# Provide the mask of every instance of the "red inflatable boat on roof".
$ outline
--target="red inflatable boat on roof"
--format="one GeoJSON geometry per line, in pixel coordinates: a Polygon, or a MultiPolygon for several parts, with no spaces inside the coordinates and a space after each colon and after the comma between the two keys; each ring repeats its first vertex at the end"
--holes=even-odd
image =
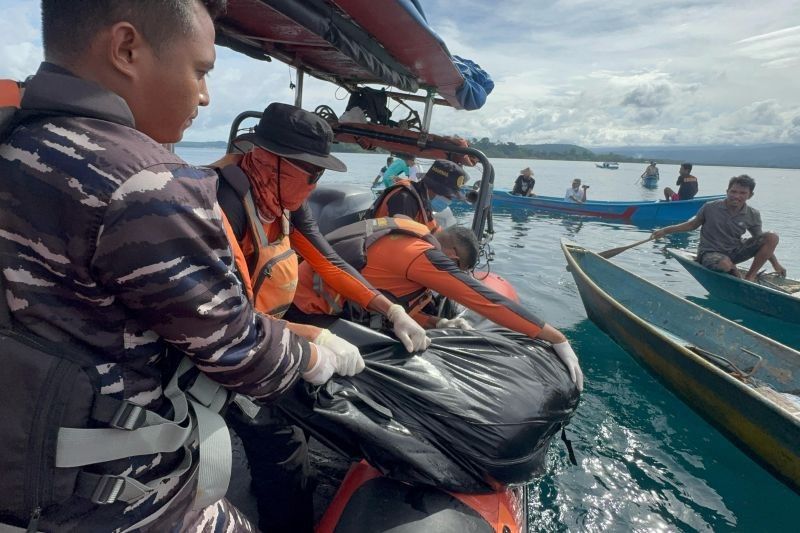
{"type": "Polygon", "coordinates": [[[217,43],[261,60],[269,60],[273,57],[311,75],[350,89],[366,84],[388,85],[410,93],[423,89],[439,93],[450,106],[458,109],[476,109],[481,106],[493,86],[488,76],[473,63],[451,55],[445,44],[429,26],[420,5],[414,0],[229,0],[226,16],[218,23],[217,43]]]}

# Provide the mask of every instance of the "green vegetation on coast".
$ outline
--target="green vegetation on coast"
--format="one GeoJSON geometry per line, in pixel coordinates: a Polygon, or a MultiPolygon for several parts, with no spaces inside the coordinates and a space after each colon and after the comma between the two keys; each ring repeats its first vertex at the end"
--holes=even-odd
{"type": "MultiPolygon", "coordinates": [[[[572,144],[525,144],[521,145],[511,142],[497,142],[484,137],[469,139],[470,145],[483,152],[490,158],[538,159],[545,160],[637,162],[641,163],[651,160],[655,160],[660,163],[677,164],[687,160],[700,165],[778,168],[800,168],[800,145],[791,144],[731,145],[703,146],[678,146],[620,147],[602,148],[595,151],[572,144]]],[[[196,142],[180,142],[179,147],[225,149],[226,143],[222,141],[196,142]]],[[[355,144],[335,144],[332,151],[342,153],[370,153],[355,144]]],[[[373,153],[387,153],[379,149],[373,153]]]]}

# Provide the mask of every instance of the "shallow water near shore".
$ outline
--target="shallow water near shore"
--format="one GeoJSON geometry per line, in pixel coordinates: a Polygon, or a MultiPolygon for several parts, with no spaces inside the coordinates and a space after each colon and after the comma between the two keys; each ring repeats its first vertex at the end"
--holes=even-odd
{"type": "MultiPolygon", "coordinates": [[[[559,243],[562,237],[597,252],[644,239],[652,229],[587,219],[556,217],[516,211],[494,213],[493,270],[510,280],[525,305],[569,336],[582,362],[587,381],[582,402],[568,430],[577,454],[578,467],[570,465],[563,445],[557,440],[550,451],[548,474],[529,485],[529,531],[791,531],[797,529],[796,505],[800,505],[800,497],[765,471],[643,369],[628,354],[588,320],[571,275],[566,270],[559,243]]],[[[648,190],[635,183],[645,165],[622,163],[619,170],[597,169],[592,162],[548,161],[495,159],[496,190],[509,190],[520,169],[530,165],[535,173],[537,195],[562,196],[575,176],[590,186],[589,198],[608,200],[659,199],[663,186],[674,186],[678,165],[661,165],[660,190],[648,190]]],[[[614,262],[656,284],[796,348],[800,348],[800,327],[712,299],[677,262],[666,255],[664,247],[695,248],[700,233],[673,235],[656,243],[647,243],[614,258],[614,262]]],[[[800,226],[794,188],[800,184],[800,170],[695,166],[693,174],[699,178],[700,195],[723,194],[729,177],[745,173],[757,179],[755,195],[749,203],[760,210],[765,230],[776,231],[782,239],[776,254],[792,278],[800,279],[800,226]]],[[[385,161],[385,154],[337,154],[349,167],[347,174],[325,173],[321,184],[359,184],[367,187],[385,161]]],[[[212,162],[223,154],[218,150],[178,148],[178,153],[192,164],[212,162]]],[[[458,212],[459,221],[471,223],[471,212],[458,212]]],[[[474,182],[481,175],[478,169],[468,170],[474,182]]]]}

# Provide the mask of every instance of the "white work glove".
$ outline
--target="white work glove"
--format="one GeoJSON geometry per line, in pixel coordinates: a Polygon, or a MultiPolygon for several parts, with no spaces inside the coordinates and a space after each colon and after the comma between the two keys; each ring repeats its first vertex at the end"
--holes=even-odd
{"type": "Polygon", "coordinates": [[[571,379],[576,385],[579,392],[583,390],[583,374],[579,364],[578,358],[568,341],[565,341],[560,343],[552,345],[559,359],[565,364],[568,369],[571,379]]]}
{"type": "Polygon", "coordinates": [[[386,316],[393,325],[393,331],[409,353],[427,349],[431,341],[427,336],[424,329],[406,313],[403,307],[397,304],[392,304],[389,309],[386,316]]]}
{"type": "Polygon", "coordinates": [[[317,361],[313,368],[301,374],[303,379],[315,385],[320,385],[329,380],[334,373],[344,376],[352,376],[362,371],[366,367],[357,347],[332,333],[324,328],[314,341],[317,352],[317,361]]]}
{"type": "Polygon", "coordinates": [[[438,321],[436,325],[437,328],[458,328],[464,330],[474,330],[474,327],[465,319],[461,317],[450,319],[443,318],[438,321]]]}

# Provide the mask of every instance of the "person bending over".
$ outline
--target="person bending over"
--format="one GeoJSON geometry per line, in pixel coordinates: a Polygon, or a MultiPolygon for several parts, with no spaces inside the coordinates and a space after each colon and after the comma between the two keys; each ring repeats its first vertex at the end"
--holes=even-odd
{"type": "MultiPolygon", "coordinates": [[[[540,338],[553,343],[556,352],[569,370],[572,379],[582,390],[583,378],[577,358],[564,335],[515,302],[490,289],[478,281],[469,273],[475,266],[478,256],[478,242],[472,231],[464,227],[456,226],[441,230],[435,236],[423,225],[402,217],[363,220],[329,233],[326,237],[343,258],[356,267],[369,282],[395,301],[403,305],[416,320],[427,327],[470,327],[463,318],[443,319],[425,314],[424,307],[432,299],[431,290],[451,299],[502,326],[535,338],[540,338]]],[[[341,315],[353,318],[364,317],[358,305],[324,284],[309,265],[303,264],[300,268],[300,283],[293,306],[300,315],[341,315]]]]}
{"type": "Polygon", "coordinates": [[[415,156],[411,154],[396,154],[394,161],[387,167],[382,176],[384,186],[387,188],[392,186],[397,180],[403,179],[399,177],[404,174],[407,178],[410,174],[410,167],[415,164],[415,156]]]}

